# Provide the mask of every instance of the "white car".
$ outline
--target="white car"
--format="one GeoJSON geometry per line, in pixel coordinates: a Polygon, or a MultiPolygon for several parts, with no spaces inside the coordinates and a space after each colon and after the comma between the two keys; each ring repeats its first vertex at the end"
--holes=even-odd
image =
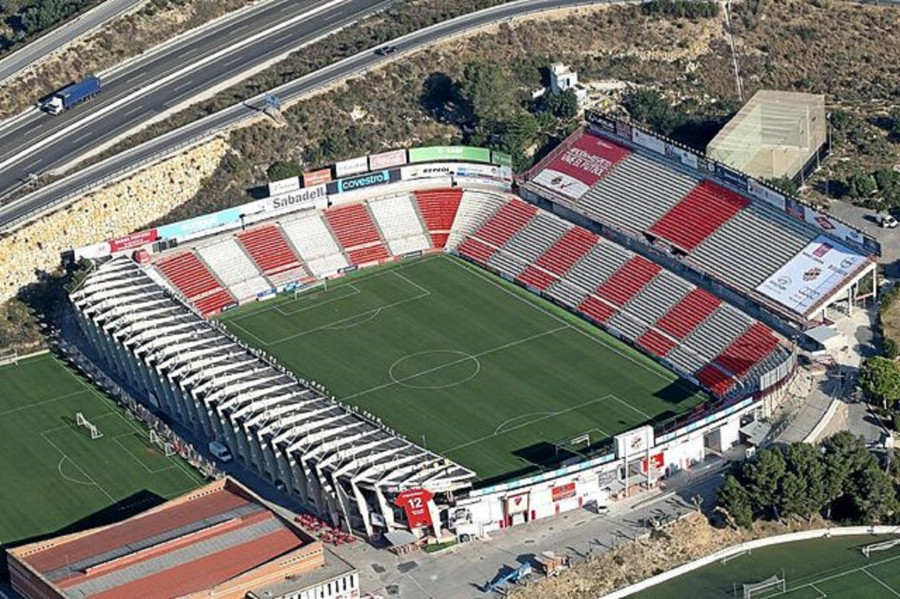
{"type": "Polygon", "coordinates": [[[879,225],[883,228],[894,228],[898,227],[898,221],[894,217],[889,214],[885,213],[881,213],[876,216],[876,219],[879,225]]]}

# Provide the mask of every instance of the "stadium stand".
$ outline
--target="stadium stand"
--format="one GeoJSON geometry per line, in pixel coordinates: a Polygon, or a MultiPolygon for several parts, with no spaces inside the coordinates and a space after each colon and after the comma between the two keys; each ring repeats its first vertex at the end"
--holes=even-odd
{"type": "Polygon", "coordinates": [[[640,233],[648,229],[671,209],[697,185],[699,179],[667,168],[655,161],[640,154],[632,153],[585,195],[578,204],[583,211],[601,221],[633,233],[640,233]]]}
{"type": "Polygon", "coordinates": [[[447,248],[455,248],[498,210],[504,203],[503,197],[493,193],[487,193],[470,190],[465,190],[462,195],[456,217],[446,243],[447,248]]]}
{"type": "Polygon", "coordinates": [[[235,303],[235,299],[221,285],[198,257],[193,252],[183,252],[159,261],[156,266],[161,273],[186,297],[193,302],[199,311],[205,316],[214,315],[227,306],[235,303]]]}
{"type": "Polygon", "coordinates": [[[409,196],[404,194],[369,201],[368,205],[377,224],[387,242],[391,254],[400,255],[428,249],[431,244],[409,196]]]}
{"type": "Polygon", "coordinates": [[[740,385],[743,389],[755,384],[753,377],[764,371],[762,364],[778,362],[769,356],[784,356],[787,350],[779,346],[778,337],[768,328],[673,273],[619,245],[603,239],[577,226],[573,227],[552,214],[534,209],[525,211],[514,198],[491,215],[482,214],[483,224],[457,246],[461,255],[539,289],[558,302],[586,316],[651,354],[664,359],[679,371],[698,380],[716,395],[724,396],[740,385]]]}
{"type": "Polygon", "coordinates": [[[369,212],[365,203],[360,203],[337,207],[327,210],[325,214],[327,221],[338,241],[343,247],[351,264],[357,265],[383,259],[388,257],[388,250],[384,246],[378,230],[369,212]]]}
{"type": "Polygon", "coordinates": [[[650,231],[682,249],[688,251],[692,250],[738,212],[750,204],[749,200],[709,180],[702,182],[652,226],[650,231]]]}
{"type": "Polygon", "coordinates": [[[305,266],[291,247],[278,227],[271,225],[266,225],[238,233],[238,239],[259,268],[271,283],[273,287],[279,287],[288,282],[299,281],[312,278],[312,274],[305,266]]]}
{"type": "Polygon", "coordinates": [[[321,278],[350,265],[319,213],[314,212],[281,223],[282,229],[316,278],[321,278]]]}
{"type": "Polygon", "coordinates": [[[234,297],[240,301],[246,299],[256,297],[259,293],[271,290],[271,285],[261,276],[257,267],[243,250],[235,238],[227,237],[212,244],[202,246],[197,248],[197,253],[208,266],[225,285],[234,297]]]}
{"type": "Polygon", "coordinates": [[[463,191],[459,189],[437,189],[417,191],[414,193],[417,205],[431,238],[431,246],[440,249],[445,247],[463,196],[463,191]]]}

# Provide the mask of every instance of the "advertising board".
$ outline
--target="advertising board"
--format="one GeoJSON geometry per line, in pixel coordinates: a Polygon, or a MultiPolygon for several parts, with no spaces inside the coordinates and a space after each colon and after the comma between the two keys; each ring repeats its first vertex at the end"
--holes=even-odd
{"type": "Polygon", "coordinates": [[[432,147],[416,148],[410,149],[408,152],[409,163],[455,160],[487,163],[491,163],[491,154],[490,150],[481,148],[466,146],[430,146],[432,147]]]}
{"type": "Polygon", "coordinates": [[[342,179],[328,183],[326,188],[329,195],[354,191],[378,185],[399,181],[401,176],[400,169],[384,170],[348,178],[342,179]]]}
{"type": "Polygon", "coordinates": [[[747,176],[744,174],[716,162],[715,167],[715,176],[724,182],[734,186],[743,191],[747,191],[747,176]]]}
{"type": "Polygon", "coordinates": [[[754,197],[774,207],[780,211],[785,211],[785,196],[781,193],[749,177],[748,182],[748,193],[754,197]]]}
{"type": "Polygon", "coordinates": [[[805,206],[798,201],[790,198],[785,198],[785,211],[791,216],[799,220],[805,220],[805,206]]]}
{"type": "Polygon", "coordinates": [[[109,251],[112,253],[135,248],[155,241],[159,238],[158,229],[153,229],[137,232],[121,237],[109,240],[109,251]]]}
{"type": "Polygon", "coordinates": [[[849,242],[859,245],[864,245],[864,235],[860,232],[837,220],[826,214],[814,210],[809,207],[805,207],[804,214],[804,220],[809,224],[823,232],[849,242]]]}
{"type": "Polygon", "coordinates": [[[598,128],[607,132],[614,133],[616,132],[616,121],[598,112],[591,110],[585,110],[585,117],[587,122],[598,127],[598,128]]]}
{"type": "Polygon", "coordinates": [[[342,161],[336,162],[334,166],[335,177],[341,178],[360,173],[366,172],[368,169],[368,156],[363,156],[342,161]]]}
{"type": "Polygon", "coordinates": [[[633,128],[632,133],[632,140],[636,144],[651,150],[664,156],[666,152],[666,143],[661,139],[653,135],[644,132],[636,128],[633,128]]]}
{"type": "Polygon", "coordinates": [[[620,136],[626,139],[632,139],[632,127],[627,123],[620,121],[615,121],[615,133],[620,136]]]}
{"type": "Polygon", "coordinates": [[[652,426],[644,426],[615,436],[616,455],[619,459],[626,455],[631,456],[640,453],[645,452],[652,447],[654,440],[654,432],[652,426]]]}
{"type": "Polygon", "coordinates": [[[432,524],[432,520],[430,512],[428,508],[428,502],[433,498],[433,494],[426,489],[411,489],[400,492],[395,500],[395,505],[404,509],[410,528],[417,528],[423,526],[432,524]]]}
{"type": "Polygon", "coordinates": [[[74,258],[76,261],[83,258],[92,259],[97,259],[109,256],[111,252],[109,242],[105,241],[82,247],[74,250],[74,258]]]}
{"type": "Polygon", "coordinates": [[[300,188],[300,179],[296,176],[268,183],[268,188],[269,196],[273,196],[294,191],[300,188]]]}
{"type": "Polygon", "coordinates": [[[533,178],[533,182],[572,200],[578,200],[619,161],[629,154],[628,150],[603,138],[585,133],[562,152],[554,157],[544,169],[533,178]]]}
{"type": "Polygon", "coordinates": [[[310,209],[316,207],[317,201],[326,198],[326,184],[321,184],[311,187],[305,187],[293,192],[286,193],[271,197],[265,199],[264,211],[268,214],[282,213],[306,209],[310,209]]]}
{"type": "MultiPolygon", "coordinates": [[[[664,456],[663,452],[659,452],[650,456],[650,464],[653,469],[660,470],[664,468],[664,456]]],[[[643,459],[641,463],[641,469],[643,473],[647,472],[648,463],[648,459],[643,459]]]]}
{"type": "Polygon", "coordinates": [[[529,503],[529,492],[508,496],[506,499],[506,514],[509,516],[516,514],[527,512],[529,503]]]}
{"type": "Polygon", "coordinates": [[[368,170],[373,171],[379,170],[395,166],[405,165],[407,161],[405,148],[371,155],[368,158],[368,170]]]}
{"type": "Polygon", "coordinates": [[[882,250],[880,242],[873,238],[868,236],[864,236],[863,243],[864,247],[868,252],[877,256],[882,256],[882,250]]]}
{"type": "Polygon", "coordinates": [[[493,164],[506,167],[512,167],[512,156],[509,154],[497,151],[491,151],[491,160],[493,164]]]}
{"type": "Polygon", "coordinates": [[[556,502],[576,496],[576,484],[574,481],[562,485],[551,487],[551,493],[552,501],[556,502]]]}
{"type": "Polygon", "coordinates": [[[189,239],[205,235],[212,231],[240,226],[240,218],[243,212],[243,207],[239,206],[182,221],[168,225],[162,226],[157,229],[159,237],[164,239],[175,238],[182,240],[189,239]]]}
{"type": "Polygon", "coordinates": [[[512,179],[512,173],[509,168],[494,165],[484,164],[439,162],[417,165],[411,165],[400,168],[401,179],[405,181],[410,180],[455,176],[491,179],[510,183],[512,179]]]}
{"type": "Polygon", "coordinates": [[[314,171],[307,172],[303,174],[303,182],[305,187],[310,187],[332,181],[331,169],[325,168],[327,169],[321,169],[314,171]]]}
{"type": "Polygon", "coordinates": [[[805,316],[813,306],[839,288],[865,261],[864,257],[821,235],[812,241],[787,263],[759,285],[756,290],[798,314],[805,316]]]}
{"type": "Polygon", "coordinates": [[[665,153],[670,159],[677,160],[682,164],[691,168],[696,169],[698,168],[698,156],[694,153],[669,143],[667,143],[665,147],[665,153]]]}

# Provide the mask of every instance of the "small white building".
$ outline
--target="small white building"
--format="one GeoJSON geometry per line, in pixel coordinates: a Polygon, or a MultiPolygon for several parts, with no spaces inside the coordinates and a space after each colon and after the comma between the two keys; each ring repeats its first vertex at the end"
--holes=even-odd
{"type": "Polygon", "coordinates": [[[572,70],[570,67],[561,63],[550,64],[550,89],[551,93],[561,93],[571,89],[575,94],[579,101],[579,105],[583,105],[587,99],[587,88],[579,83],[577,71],[572,70]]]}

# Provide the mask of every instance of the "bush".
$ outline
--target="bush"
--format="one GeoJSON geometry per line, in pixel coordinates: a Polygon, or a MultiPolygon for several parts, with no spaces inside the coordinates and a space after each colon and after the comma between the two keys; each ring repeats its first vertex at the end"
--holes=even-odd
{"type": "Polygon", "coordinates": [[[885,338],[882,345],[882,355],[886,358],[893,360],[897,358],[900,354],[897,343],[894,339],[890,338],[885,338]]]}
{"type": "Polygon", "coordinates": [[[271,164],[267,170],[267,175],[270,181],[276,181],[302,175],[304,170],[302,166],[295,162],[285,162],[279,161],[271,164]]]}

